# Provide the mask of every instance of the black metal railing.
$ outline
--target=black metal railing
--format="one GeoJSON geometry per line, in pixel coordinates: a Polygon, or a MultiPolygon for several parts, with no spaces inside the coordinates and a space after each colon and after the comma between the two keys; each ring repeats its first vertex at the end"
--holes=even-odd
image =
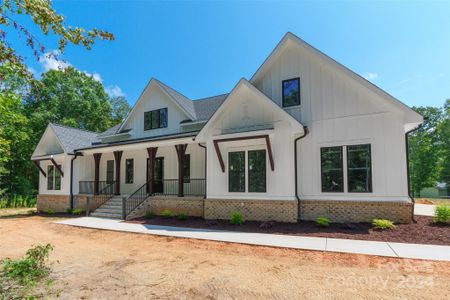
{"type": "Polygon", "coordinates": [[[101,189],[99,189],[99,193],[96,195],[90,196],[88,197],[86,213],[88,215],[95,210],[105,203],[114,196],[115,188],[115,183],[113,182],[105,186],[101,189]]]}
{"type": "Polygon", "coordinates": [[[123,219],[127,219],[125,218],[135,209],[147,199],[150,194],[149,191],[151,190],[152,180],[150,180],[144,184],[140,187],[127,198],[123,200],[123,206],[122,210],[123,214],[123,219]]]}
{"type": "MultiPolygon", "coordinates": [[[[79,181],[79,194],[86,194],[91,195],[95,194],[95,181],[79,181]]],[[[99,184],[98,189],[99,187],[99,192],[114,182],[103,181],[99,181],[98,184],[99,184]]]]}
{"type": "MultiPolygon", "coordinates": [[[[177,196],[179,193],[179,179],[163,179],[161,180],[154,180],[152,192],[153,192],[153,195],[172,196],[177,196]]],[[[192,178],[188,179],[183,179],[183,196],[205,196],[206,192],[206,179],[202,178],[192,178]]]]}

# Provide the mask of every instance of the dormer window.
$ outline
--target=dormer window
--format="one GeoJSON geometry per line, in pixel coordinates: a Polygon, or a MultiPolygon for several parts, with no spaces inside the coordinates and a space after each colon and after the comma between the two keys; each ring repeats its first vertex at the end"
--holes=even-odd
{"type": "Polygon", "coordinates": [[[298,78],[292,78],[294,79],[290,79],[282,81],[282,106],[285,107],[295,106],[300,105],[300,79],[298,78]]]}
{"type": "Polygon", "coordinates": [[[168,126],[167,117],[168,117],[167,108],[163,108],[161,109],[160,109],[144,112],[144,130],[148,130],[161,128],[165,128],[168,126]]]}

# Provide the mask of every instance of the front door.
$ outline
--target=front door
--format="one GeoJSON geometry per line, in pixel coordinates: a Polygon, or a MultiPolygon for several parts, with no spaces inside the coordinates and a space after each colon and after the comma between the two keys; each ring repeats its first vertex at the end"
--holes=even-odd
{"type": "MultiPolygon", "coordinates": [[[[156,194],[162,194],[164,191],[164,185],[163,181],[164,177],[164,157],[156,157],[155,160],[154,172],[153,177],[152,192],[156,194]]],[[[149,173],[149,168],[150,166],[149,159],[147,159],[147,182],[150,178],[149,173]]]]}

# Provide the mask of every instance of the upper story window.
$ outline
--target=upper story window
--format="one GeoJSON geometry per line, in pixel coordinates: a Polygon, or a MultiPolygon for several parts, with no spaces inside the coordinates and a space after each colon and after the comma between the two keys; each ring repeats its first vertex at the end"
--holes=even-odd
{"type": "Polygon", "coordinates": [[[167,108],[164,108],[160,109],[144,112],[144,130],[149,130],[153,129],[164,128],[168,126],[167,117],[168,119],[168,113],[167,108]]]}
{"type": "Polygon", "coordinates": [[[290,79],[282,81],[282,106],[285,107],[300,105],[300,79],[298,78],[292,78],[294,79],[290,79]]]}

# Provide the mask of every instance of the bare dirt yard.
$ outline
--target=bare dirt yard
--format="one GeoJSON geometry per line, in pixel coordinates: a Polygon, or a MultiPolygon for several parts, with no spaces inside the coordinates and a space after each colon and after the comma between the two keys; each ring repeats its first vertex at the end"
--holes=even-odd
{"type": "Polygon", "coordinates": [[[57,287],[62,289],[61,299],[228,299],[326,299],[450,299],[450,263],[376,257],[372,256],[317,252],[254,246],[124,233],[77,228],[53,223],[59,218],[33,215],[0,218],[0,259],[7,257],[16,258],[23,256],[26,250],[33,245],[51,243],[54,247],[50,260],[57,287]]]}

